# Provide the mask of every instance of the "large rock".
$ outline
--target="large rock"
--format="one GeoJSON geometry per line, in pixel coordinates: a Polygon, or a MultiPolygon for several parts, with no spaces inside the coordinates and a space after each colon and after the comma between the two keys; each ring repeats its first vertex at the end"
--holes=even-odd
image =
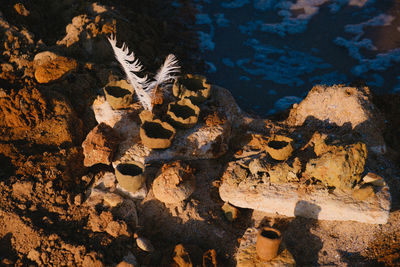
{"type": "Polygon", "coordinates": [[[54,53],[49,51],[45,51],[37,54],[34,59],[35,71],[35,76],[36,80],[40,83],[48,83],[57,80],[61,78],[68,73],[74,70],[78,67],[76,60],[61,56],[57,55],[54,53]]]}
{"type": "Polygon", "coordinates": [[[367,87],[362,88],[348,87],[339,85],[329,86],[317,85],[310,91],[305,99],[299,105],[295,104],[290,112],[287,122],[290,126],[300,126],[304,125],[316,128],[338,126],[350,132],[358,132],[361,136],[360,141],[364,142],[370,150],[376,153],[386,153],[386,146],[382,136],[383,120],[377,109],[370,100],[371,96],[367,87]]]}
{"type": "Polygon", "coordinates": [[[100,163],[108,165],[111,164],[114,153],[116,151],[120,139],[118,133],[114,129],[107,125],[103,123],[101,123],[94,128],[87,136],[85,140],[82,144],[84,156],[84,165],[88,167],[96,164],[100,163]]]}
{"type": "Polygon", "coordinates": [[[299,216],[324,220],[350,220],[374,224],[383,224],[387,222],[389,215],[391,200],[388,186],[378,187],[375,188],[377,194],[364,200],[359,200],[354,198],[350,190],[345,191],[337,189],[332,192],[325,186],[311,184],[307,186],[304,184],[296,182],[280,183],[271,183],[267,177],[253,175],[247,170],[242,168],[241,164],[237,161],[231,161],[222,177],[222,183],[219,189],[219,193],[222,200],[238,207],[247,208],[275,214],[276,213],[290,217],[299,216]]]}

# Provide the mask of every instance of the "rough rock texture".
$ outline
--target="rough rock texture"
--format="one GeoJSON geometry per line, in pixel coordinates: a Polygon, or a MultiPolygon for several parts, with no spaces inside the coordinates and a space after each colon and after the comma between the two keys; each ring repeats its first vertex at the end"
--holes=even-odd
{"type": "Polygon", "coordinates": [[[38,144],[53,144],[60,145],[64,143],[74,143],[82,138],[82,122],[77,117],[69,102],[60,94],[56,92],[47,91],[41,92],[35,88],[30,89],[24,88],[20,90],[12,90],[8,92],[0,89],[0,131],[2,140],[21,140],[25,139],[38,144]]]}
{"type": "Polygon", "coordinates": [[[94,128],[87,136],[85,140],[82,144],[83,152],[85,157],[84,160],[84,166],[91,166],[100,163],[108,165],[111,164],[113,157],[114,153],[116,150],[120,139],[118,133],[114,131],[111,127],[103,123],[101,123],[94,128]]]}
{"type": "Polygon", "coordinates": [[[166,164],[162,167],[160,172],[156,179],[153,182],[152,190],[154,194],[157,199],[165,203],[176,203],[188,198],[192,194],[195,189],[195,183],[194,170],[187,165],[179,161],[166,164]]]}
{"type": "Polygon", "coordinates": [[[54,53],[49,51],[45,51],[37,54],[34,59],[35,71],[35,76],[36,80],[40,83],[47,83],[58,80],[70,72],[76,69],[78,65],[76,60],[69,58],[57,55],[54,53]]]}
{"type": "MultiPolygon", "coordinates": [[[[178,130],[170,148],[163,150],[153,150],[146,147],[141,143],[138,135],[127,139],[120,144],[119,150],[115,157],[115,162],[113,162],[113,166],[126,162],[132,161],[136,161],[144,163],[163,160],[186,159],[184,160],[199,159],[216,158],[224,154],[228,149],[228,141],[230,137],[232,124],[237,122],[240,117],[239,113],[239,109],[229,91],[223,88],[217,86],[213,86],[213,95],[207,104],[209,114],[219,112],[227,119],[221,120],[222,124],[212,125],[208,116],[200,120],[196,126],[190,129],[185,130],[181,129],[178,130]],[[207,125],[207,120],[210,126],[207,125]]],[[[104,113],[103,110],[95,110],[96,113],[104,113]]],[[[207,108],[203,106],[203,110],[207,108]]]]}
{"type": "Polygon", "coordinates": [[[286,247],[282,241],[278,252],[278,256],[270,261],[264,261],[260,260],[256,252],[256,245],[258,229],[254,228],[248,228],[245,232],[241,240],[237,253],[236,252],[237,267],[293,267],[297,265],[292,255],[286,247]]]}
{"type": "Polygon", "coordinates": [[[350,145],[336,147],[320,156],[320,158],[312,159],[307,163],[304,175],[308,177],[312,177],[323,182],[327,186],[331,186],[343,189],[351,189],[361,178],[360,176],[364,170],[365,163],[367,158],[367,152],[365,144],[361,143],[350,145]]]}
{"type": "Polygon", "coordinates": [[[361,134],[360,141],[365,142],[369,150],[371,150],[376,153],[386,153],[386,146],[382,136],[383,122],[381,115],[371,101],[371,96],[368,87],[361,88],[347,87],[338,85],[327,87],[328,86],[317,85],[310,91],[305,99],[299,104],[294,106],[291,110],[287,122],[290,126],[300,126],[304,125],[317,127],[326,126],[336,126],[361,134]]]}
{"type": "Polygon", "coordinates": [[[310,185],[307,187],[299,183],[293,183],[275,184],[267,182],[252,175],[238,175],[235,171],[239,164],[234,161],[230,162],[222,178],[223,182],[219,189],[221,199],[238,207],[247,208],[272,213],[276,213],[287,216],[300,216],[322,220],[350,220],[375,224],[381,224],[387,222],[389,215],[391,200],[388,186],[375,188],[377,191],[375,196],[361,201],[354,199],[350,191],[346,191],[336,190],[332,193],[327,187],[315,185],[310,185]]]}

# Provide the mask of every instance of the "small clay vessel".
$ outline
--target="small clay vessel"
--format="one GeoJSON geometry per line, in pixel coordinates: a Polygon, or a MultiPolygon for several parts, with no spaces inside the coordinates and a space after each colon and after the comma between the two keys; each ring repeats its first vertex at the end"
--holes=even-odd
{"type": "Polygon", "coordinates": [[[263,227],[258,233],[257,237],[256,246],[256,250],[257,254],[261,260],[268,261],[269,261],[276,257],[278,254],[279,247],[282,240],[281,232],[273,228],[267,227],[263,227]]]}
{"type": "Polygon", "coordinates": [[[288,159],[291,155],[293,151],[293,147],[292,144],[293,140],[289,137],[280,135],[272,135],[268,140],[267,147],[266,145],[265,149],[273,159],[280,161],[282,161],[288,159]]]}
{"type": "Polygon", "coordinates": [[[103,88],[105,95],[107,101],[113,109],[124,109],[129,108],[132,103],[134,102],[132,88],[130,84],[128,84],[125,80],[121,80],[119,81],[114,81],[110,82],[103,88]]]}
{"type": "Polygon", "coordinates": [[[144,165],[138,162],[131,162],[127,163],[123,163],[116,166],[115,172],[116,178],[120,186],[126,190],[130,192],[134,193],[142,187],[145,181],[144,170],[144,165]]]}
{"type": "Polygon", "coordinates": [[[198,75],[186,74],[176,80],[174,84],[172,89],[174,96],[181,99],[184,98],[188,98],[192,100],[192,102],[197,103],[204,102],[210,95],[211,89],[211,85],[207,81],[207,80],[204,76],[198,75]]]}
{"type": "Polygon", "coordinates": [[[140,136],[143,143],[146,147],[153,149],[163,149],[167,148],[171,145],[172,141],[175,136],[176,130],[169,124],[158,119],[154,119],[154,115],[149,111],[145,110],[139,114],[140,120],[141,118],[142,123],[140,127],[140,136]]]}
{"type": "Polygon", "coordinates": [[[197,123],[200,111],[200,108],[196,105],[194,105],[190,99],[185,98],[176,102],[170,103],[169,102],[167,114],[172,125],[179,127],[186,128],[191,128],[197,123]]]}

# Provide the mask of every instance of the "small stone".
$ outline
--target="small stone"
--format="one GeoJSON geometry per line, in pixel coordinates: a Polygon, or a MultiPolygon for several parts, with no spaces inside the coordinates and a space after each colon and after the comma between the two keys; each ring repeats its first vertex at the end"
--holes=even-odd
{"type": "Polygon", "coordinates": [[[72,59],[57,55],[49,51],[45,51],[37,54],[34,59],[35,69],[35,76],[36,80],[40,83],[48,83],[57,80],[61,78],[66,74],[76,69],[78,66],[77,62],[73,59],[72,59]]]}
{"type": "Polygon", "coordinates": [[[104,195],[104,203],[109,206],[111,207],[115,207],[119,205],[123,202],[123,198],[120,195],[112,193],[109,193],[104,195]]]}
{"type": "Polygon", "coordinates": [[[150,241],[150,240],[147,239],[143,237],[137,237],[136,239],[136,243],[139,248],[144,251],[150,253],[154,251],[154,248],[150,241]]]}
{"type": "Polygon", "coordinates": [[[173,259],[176,264],[180,267],[193,267],[189,253],[187,252],[185,248],[182,244],[179,244],[175,246],[173,259]]]}
{"type": "Polygon", "coordinates": [[[386,185],[386,184],[383,178],[380,176],[376,174],[369,172],[363,178],[363,182],[366,184],[371,184],[378,187],[382,187],[386,185]]]}
{"type": "Polygon", "coordinates": [[[77,207],[78,206],[82,204],[82,196],[79,194],[75,196],[74,199],[74,203],[77,207]]]}
{"type": "Polygon", "coordinates": [[[28,16],[30,13],[22,3],[16,3],[14,6],[14,8],[18,14],[24,16],[28,16]]]}
{"type": "Polygon", "coordinates": [[[373,186],[371,185],[364,185],[359,188],[354,190],[352,194],[355,199],[358,200],[362,201],[366,199],[375,195],[373,186]]]}
{"type": "Polygon", "coordinates": [[[30,250],[27,256],[27,258],[35,262],[40,265],[42,264],[40,258],[40,254],[37,250],[33,249],[31,250],[30,250]]]}
{"type": "Polygon", "coordinates": [[[239,212],[237,208],[233,206],[228,203],[226,203],[220,208],[222,209],[227,220],[231,222],[237,219],[238,215],[239,212]]]}
{"type": "Polygon", "coordinates": [[[101,163],[108,165],[111,164],[113,156],[119,142],[119,137],[117,133],[109,126],[103,123],[101,123],[94,128],[87,136],[85,140],[82,144],[84,156],[84,165],[88,167],[96,164],[101,163]]]}

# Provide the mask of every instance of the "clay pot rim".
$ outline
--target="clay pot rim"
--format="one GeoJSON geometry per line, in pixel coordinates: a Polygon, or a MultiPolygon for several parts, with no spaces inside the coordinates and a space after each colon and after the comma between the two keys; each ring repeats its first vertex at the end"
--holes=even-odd
{"type": "Polygon", "coordinates": [[[139,190],[144,184],[146,179],[145,170],[145,166],[143,163],[136,161],[131,161],[127,162],[122,162],[117,165],[114,169],[115,169],[115,176],[118,183],[123,189],[128,191],[131,192],[135,192],[139,190]],[[119,167],[119,166],[123,165],[134,165],[138,167],[142,170],[142,172],[136,175],[124,174],[120,172],[119,167]]]}
{"type": "Polygon", "coordinates": [[[103,88],[104,95],[106,100],[112,108],[116,110],[125,109],[129,108],[132,103],[133,105],[134,101],[133,96],[134,94],[130,85],[124,80],[120,80],[118,81],[112,81],[106,84],[103,88]],[[129,92],[123,96],[116,96],[112,94],[111,93],[107,88],[111,88],[114,87],[118,87],[129,92]]]}
{"type": "Polygon", "coordinates": [[[167,114],[171,120],[175,123],[182,124],[182,126],[193,126],[197,123],[200,112],[200,108],[196,105],[188,98],[184,98],[177,101],[169,103],[168,105],[168,109],[167,114]],[[186,106],[187,107],[191,108],[195,113],[195,115],[190,116],[185,119],[181,117],[176,116],[176,114],[170,110],[172,105],[186,106]]]}
{"type": "Polygon", "coordinates": [[[165,149],[171,146],[173,140],[176,134],[176,132],[175,128],[168,123],[162,121],[158,119],[153,119],[151,120],[145,120],[141,125],[139,130],[139,134],[141,138],[143,145],[151,149],[165,149]],[[163,128],[172,132],[171,136],[168,138],[157,138],[149,137],[146,132],[143,126],[146,122],[151,122],[160,124],[163,128]]]}
{"type": "MultiPolygon", "coordinates": [[[[130,161],[126,162],[122,162],[118,163],[119,164],[115,167],[115,171],[116,170],[123,175],[129,176],[125,174],[122,174],[118,169],[119,166],[122,165],[135,165],[142,169],[143,170],[142,173],[139,174],[132,177],[134,177],[139,175],[143,175],[145,169],[145,165],[142,163],[138,161],[130,161]]],[[[132,176],[131,174],[130,176],[132,176]]]]}
{"type": "Polygon", "coordinates": [[[279,135],[272,135],[272,136],[268,138],[267,144],[266,146],[266,150],[273,159],[281,161],[289,158],[294,150],[292,145],[293,141],[293,139],[287,136],[279,135]],[[281,148],[277,149],[270,146],[269,143],[273,141],[276,141],[287,142],[287,145],[281,148]]]}
{"type": "Polygon", "coordinates": [[[142,127],[143,124],[148,123],[156,123],[160,124],[163,128],[172,132],[171,136],[168,138],[156,138],[148,137],[148,136],[146,133],[147,138],[154,140],[162,140],[171,139],[175,136],[176,132],[176,129],[167,122],[162,121],[159,119],[154,119],[150,120],[145,120],[142,124],[140,128],[144,130],[142,127]]]}
{"type": "Polygon", "coordinates": [[[267,226],[265,226],[259,229],[259,234],[265,238],[269,239],[270,240],[275,240],[282,241],[282,235],[280,231],[278,229],[267,226]],[[263,230],[264,231],[270,231],[274,232],[278,234],[278,238],[269,238],[262,235],[263,230]]]}
{"type": "Polygon", "coordinates": [[[210,84],[205,76],[197,74],[185,74],[176,79],[176,80],[173,86],[173,92],[174,96],[180,98],[180,99],[189,98],[196,102],[202,102],[209,98],[211,94],[211,84],[210,84]],[[202,86],[203,84],[203,89],[199,89],[195,91],[189,89],[185,86],[181,82],[186,79],[196,79],[201,80],[202,86]],[[181,90],[174,89],[177,88],[175,87],[182,88],[181,90]]]}

